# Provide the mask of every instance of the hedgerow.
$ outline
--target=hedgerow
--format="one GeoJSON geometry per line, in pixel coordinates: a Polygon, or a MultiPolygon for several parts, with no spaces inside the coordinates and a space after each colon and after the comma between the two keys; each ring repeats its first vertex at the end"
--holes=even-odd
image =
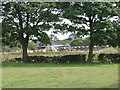
{"type": "MultiPolygon", "coordinates": [[[[32,63],[87,63],[87,54],[79,54],[73,55],[69,54],[71,55],[65,55],[51,56],[40,56],[34,55],[36,56],[31,56],[27,57],[29,58],[29,61],[27,62],[32,63]]],[[[94,54],[93,59],[94,60],[90,63],[105,63],[103,64],[112,63],[120,63],[120,54],[116,53],[118,54],[94,54]]],[[[7,58],[7,60],[3,60],[3,62],[7,61],[14,62],[25,62],[21,59],[23,58],[18,57],[20,58],[12,58],[8,60],[7,58]]]]}

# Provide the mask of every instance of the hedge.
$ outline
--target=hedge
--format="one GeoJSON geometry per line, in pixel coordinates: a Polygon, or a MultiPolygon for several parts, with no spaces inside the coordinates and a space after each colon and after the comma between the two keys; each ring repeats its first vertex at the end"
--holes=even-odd
{"type": "MultiPolygon", "coordinates": [[[[87,54],[80,54],[78,55],[71,55],[57,56],[51,56],[53,57],[45,56],[29,56],[29,62],[34,63],[86,63],[86,58],[87,60],[86,56],[87,58],[87,54]]],[[[97,55],[98,54],[94,55],[93,62],[90,63],[97,63],[95,62],[100,63],[105,63],[103,64],[112,63],[120,63],[120,54],[101,54],[97,55]]],[[[11,62],[17,62],[15,61],[19,62],[23,62],[21,58],[17,58],[9,60],[11,62]]]]}
{"type": "Polygon", "coordinates": [[[99,54],[98,59],[100,62],[101,63],[120,63],[120,54],[99,54]]]}
{"type": "MultiPolygon", "coordinates": [[[[86,57],[86,55],[67,55],[63,56],[56,56],[52,57],[44,56],[29,56],[29,62],[40,63],[85,63],[86,57]]],[[[22,59],[20,58],[15,58],[16,61],[22,61],[22,59]]]]}
{"type": "Polygon", "coordinates": [[[60,57],[62,58],[58,58],[60,59],[59,62],[62,63],[85,63],[86,57],[86,55],[66,55],[64,56],[60,57]]]}

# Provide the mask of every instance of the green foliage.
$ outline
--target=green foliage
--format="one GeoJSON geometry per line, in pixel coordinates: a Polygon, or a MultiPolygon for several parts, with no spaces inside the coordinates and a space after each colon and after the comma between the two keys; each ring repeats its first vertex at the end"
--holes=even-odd
{"type": "MultiPolygon", "coordinates": [[[[49,58],[47,59],[51,59],[48,57],[54,57],[54,60],[56,60],[60,58],[60,57],[64,57],[64,56],[69,59],[70,59],[70,58],[66,56],[70,56],[72,59],[70,60],[72,61],[73,58],[74,59],[74,57],[72,58],[72,56],[76,55],[80,55],[78,54],[83,55],[87,55],[85,56],[89,55],[87,53],[87,51],[73,51],[69,52],[37,52],[29,53],[29,56],[34,56],[32,57],[36,56],[39,57],[40,56],[44,56],[49,58]]],[[[99,51],[94,51],[94,55],[92,63],[100,63],[101,62],[102,63],[100,59],[98,61],[98,56],[102,53],[106,55],[109,54],[114,54],[118,53],[117,50],[118,49],[112,48],[106,48],[108,49],[104,49],[99,51]]],[[[22,57],[21,56],[21,52],[16,52],[18,53],[14,52],[11,52],[7,53],[9,52],[5,53],[5,51],[2,56],[2,60],[0,61],[5,62],[14,61],[14,58],[20,58],[20,61],[22,57]]],[[[85,58],[87,59],[87,57],[85,58]]]]}
{"type": "Polygon", "coordinates": [[[69,35],[69,38],[73,40],[81,37],[79,36],[81,35],[77,35],[73,33],[69,35]]]}
{"type": "MultiPolygon", "coordinates": [[[[29,64],[30,62],[35,63],[86,63],[87,59],[87,57],[86,59],[87,54],[74,54],[76,55],[70,54],[72,55],[64,55],[60,56],[62,55],[54,56],[29,56],[29,64]]],[[[113,63],[120,63],[120,54],[94,54],[94,60],[90,63],[102,63],[106,64],[113,63]]],[[[9,61],[10,62],[25,62],[20,58],[9,58],[8,62],[9,61]]],[[[4,61],[3,59],[3,62],[7,62],[7,61],[7,60],[4,61]]]]}
{"type": "Polygon", "coordinates": [[[12,49],[8,46],[3,46],[2,49],[3,52],[10,52],[11,50],[12,49]]]}
{"type": "MultiPolygon", "coordinates": [[[[107,43],[111,46],[120,48],[120,38],[119,40],[120,36],[120,24],[117,23],[120,23],[116,21],[116,23],[115,21],[113,27],[117,29],[115,30],[114,30],[112,34],[111,33],[111,37],[110,35],[107,43]]],[[[119,18],[120,20],[120,17],[119,18]]]]}
{"type": "Polygon", "coordinates": [[[13,2],[9,2],[7,3],[3,3],[3,11],[4,19],[2,23],[3,25],[3,43],[8,45],[12,45],[18,41],[20,37],[24,37],[24,33],[25,34],[28,36],[34,35],[36,37],[41,41],[41,43],[45,44],[49,43],[49,38],[45,32],[43,31],[48,31],[52,26],[51,27],[50,22],[58,21],[59,20],[57,16],[57,14],[53,14],[52,11],[55,4],[53,3],[46,3],[30,2],[17,2],[19,3],[13,2]]]}
{"type": "Polygon", "coordinates": [[[28,49],[30,50],[34,50],[38,49],[38,47],[35,43],[31,41],[31,42],[28,43],[28,49]]]}
{"type": "MultiPolygon", "coordinates": [[[[47,56],[30,56],[29,58],[29,62],[38,63],[86,63],[87,60],[86,59],[87,54],[80,54],[76,55],[70,55],[56,56],[51,56],[53,57],[47,56]]],[[[95,60],[91,63],[102,63],[106,64],[113,63],[120,63],[120,54],[98,54],[100,55],[94,54],[94,58],[95,60]]],[[[23,60],[20,58],[15,58],[10,60],[12,62],[20,62],[23,60]]]]}
{"type": "Polygon", "coordinates": [[[86,55],[84,54],[82,55],[67,55],[60,58],[62,59],[58,60],[63,63],[85,63],[86,61],[86,55]]]}
{"type": "MultiPolygon", "coordinates": [[[[91,38],[94,42],[94,45],[103,45],[110,44],[110,39],[114,38],[115,37],[116,37],[117,32],[116,34],[117,29],[114,24],[114,22],[109,19],[115,16],[119,16],[120,9],[119,11],[118,6],[119,3],[103,2],[85,2],[79,3],[75,2],[77,3],[72,3],[66,4],[63,14],[64,17],[70,20],[73,24],[71,25],[67,25],[67,27],[66,24],[65,23],[65,28],[63,27],[64,29],[65,30],[66,30],[73,33],[75,37],[76,36],[79,36],[90,35],[90,40],[91,38]]],[[[117,22],[116,25],[118,24],[117,22]]],[[[62,27],[63,25],[61,26],[62,27]]],[[[112,44],[112,41],[111,42],[112,44]]]]}
{"type": "MultiPolygon", "coordinates": [[[[86,55],[82,54],[84,55],[71,55],[57,56],[50,57],[48,56],[30,56],[29,58],[29,62],[38,63],[85,63],[86,61],[86,55]]],[[[21,58],[16,58],[15,60],[20,62],[21,60],[22,62],[21,58]]]]}
{"type": "Polygon", "coordinates": [[[56,38],[58,37],[53,34],[52,34],[48,37],[50,37],[50,40],[58,41],[60,39],[56,38]]]}
{"type": "Polygon", "coordinates": [[[37,37],[38,39],[41,43],[41,45],[45,45],[50,44],[50,40],[48,35],[47,35],[46,31],[50,30],[51,26],[52,28],[54,23],[55,22],[59,21],[58,14],[56,13],[54,13],[55,8],[55,3],[49,3],[33,2],[29,2],[25,1],[27,2],[3,2],[2,7],[3,7],[2,9],[3,17],[4,17],[2,22],[3,26],[2,25],[3,31],[3,44],[6,45],[16,46],[17,42],[18,42],[22,45],[23,53],[23,60],[25,60],[27,61],[28,54],[27,53],[27,48],[30,36],[31,37],[37,37]]]}
{"type": "Polygon", "coordinates": [[[2,43],[3,45],[6,45],[11,47],[19,46],[18,36],[17,33],[15,32],[15,28],[10,26],[8,23],[10,23],[9,21],[6,21],[6,22],[2,22],[2,43]],[[9,22],[7,23],[7,22],[9,22]]]}
{"type": "Polygon", "coordinates": [[[118,17],[119,15],[120,10],[119,7],[119,2],[86,2],[70,2],[62,5],[67,8],[62,8],[63,10],[63,14],[62,12],[63,17],[68,19],[70,20],[72,24],[65,24],[67,23],[60,25],[56,25],[56,28],[61,30],[62,31],[71,32],[77,36],[79,36],[83,37],[87,35],[89,35],[90,42],[89,49],[88,62],[91,62],[92,60],[93,49],[94,45],[108,45],[108,44],[113,46],[120,45],[117,43],[116,42],[118,38],[117,32],[118,30],[116,26],[118,25],[117,21],[115,25],[115,21],[117,20],[110,20],[111,18],[118,17]],[[114,42],[112,40],[115,40],[115,45],[114,42]]]}
{"type": "Polygon", "coordinates": [[[71,40],[66,39],[64,40],[59,40],[59,42],[63,45],[70,45],[71,41],[71,40]]]}
{"type": "Polygon", "coordinates": [[[98,60],[102,63],[120,63],[120,54],[101,54],[98,56],[98,60]]]}
{"type": "Polygon", "coordinates": [[[83,39],[83,41],[82,45],[85,46],[89,46],[90,45],[90,41],[89,37],[87,37],[83,39]]]}
{"type": "Polygon", "coordinates": [[[84,41],[80,38],[78,38],[76,39],[72,41],[71,41],[70,45],[73,46],[81,46],[83,42],[84,41]]]}

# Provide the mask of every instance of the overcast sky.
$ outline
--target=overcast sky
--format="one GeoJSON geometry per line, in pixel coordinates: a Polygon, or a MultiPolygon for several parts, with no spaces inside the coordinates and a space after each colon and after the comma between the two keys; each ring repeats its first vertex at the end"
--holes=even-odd
{"type": "Polygon", "coordinates": [[[71,33],[64,34],[60,34],[62,33],[55,34],[50,31],[46,33],[49,35],[54,34],[59,40],[63,40],[68,38],[71,33]]]}
{"type": "MultiPolygon", "coordinates": [[[[56,34],[52,33],[52,30],[51,30],[46,33],[49,35],[54,34],[59,40],[63,40],[68,38],[71,33],[69,32],[66,34],[62,34],[60,33],[56,34]]],[[[69,20],[65,19],[62,21],[62,23],[71,24],[71,22],[69,20]]]]}

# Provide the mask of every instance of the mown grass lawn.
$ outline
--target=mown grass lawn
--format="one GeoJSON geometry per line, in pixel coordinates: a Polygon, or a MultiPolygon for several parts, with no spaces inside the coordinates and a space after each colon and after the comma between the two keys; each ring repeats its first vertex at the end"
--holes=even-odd
{"type": "Polygon", "coordinates": [[[2,72],[3,78],[3,88],[117,88],[118,86],[118,65],[116,64],[39,64],[33,63],[35,64],[17,63],[3,63],[3,74],[2,72]]]}

